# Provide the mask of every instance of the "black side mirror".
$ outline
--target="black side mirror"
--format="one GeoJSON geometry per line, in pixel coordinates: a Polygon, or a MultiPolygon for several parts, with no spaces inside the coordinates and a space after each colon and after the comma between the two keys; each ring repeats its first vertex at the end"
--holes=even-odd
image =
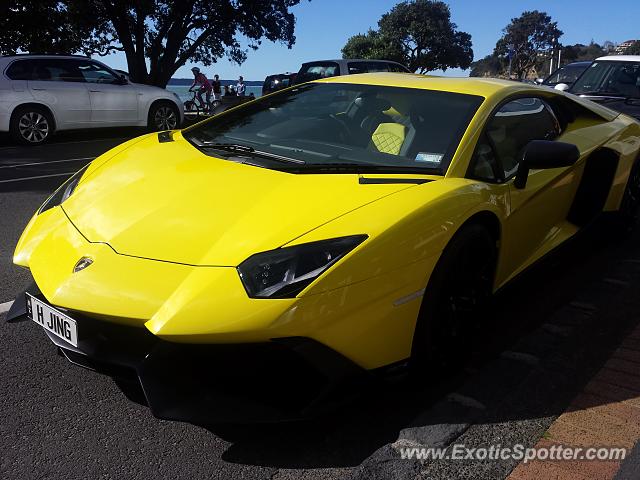
{"type": "Polygon", "coordinates": [[[124,85],[128,84],[128,81],[125,75],[119,75],[116,81],[116,84],[120,85],[124,85]]]}
{"type": "Polygon", "coordinates": [[[514,186],[519,189],[525,189],[530,168],[531,169],[547,169],[565,167],[575,164],[580,157],[580,153],[578,149],[575,145],[563,142],[539,140],[533,140],[526,145],[518,169],[514,182],[514,186]]]}

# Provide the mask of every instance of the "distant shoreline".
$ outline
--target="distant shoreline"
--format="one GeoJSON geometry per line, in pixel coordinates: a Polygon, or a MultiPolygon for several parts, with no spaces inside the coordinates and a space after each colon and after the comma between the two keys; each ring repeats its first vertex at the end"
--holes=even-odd
{"type": "MultiPolygon", "coordinates": [[[[193,78],[171,78],[168,83],[168,85],[191,85],[193,81],[193,78]]],[[[245,80],[245,84],[248,86],[262,86],[264,81],[253,81],[245,80]]],[[[237,79],[235,80],[229,80],[221,79],[220,81],[222,86],[229,85],[234,85],[237,83],[237,79]]]]}

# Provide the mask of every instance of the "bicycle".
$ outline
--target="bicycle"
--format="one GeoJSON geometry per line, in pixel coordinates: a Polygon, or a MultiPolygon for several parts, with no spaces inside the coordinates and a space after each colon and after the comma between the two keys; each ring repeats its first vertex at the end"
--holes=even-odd
{"type": "Polygon", "coordinates": [[[205,102],[198,99],[197,94],[197,90],[188,89],[192,95],[190,99],[185,101],[183,105],[184,105],[184,109],[185,113],[193,113],[195,112],[198,117],[203,114],[208,110],[205,106],[205,102]]]}

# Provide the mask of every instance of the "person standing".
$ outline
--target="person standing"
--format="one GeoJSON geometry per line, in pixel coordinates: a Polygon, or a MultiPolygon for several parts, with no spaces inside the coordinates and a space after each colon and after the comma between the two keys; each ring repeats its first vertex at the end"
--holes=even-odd
{"type": "Polygon", "coordinates": [[[221,100],[221,92],[222,94],[221,84],[219,79],[219,75],[215,74],[214,77],[212,84],[213,94],[214,103],[222,101],[221,100]]]}
{"type": "Polygon", "coordinates": [[[246,92],[246,86],[245,84],[242,76],[240,76],[238,82],[236,86],[236,92],[238,96],[245,96],[246,92]]]}
{"type": "Polygon", "coordinates": [[[198,89],[196,95],[200,103],[200,105],[204,107],[206,105],[206,110],[211,110],[211,99],[212,87],[210,83],[204,74],[199,71],[201,70],[197,67],[193,67],[191,70],[194,76],[194,81],[188,91],[193,91],[194,87],[198,89]],[[206,94],[206,104],[202,97],[203,93],[206,94]]]}

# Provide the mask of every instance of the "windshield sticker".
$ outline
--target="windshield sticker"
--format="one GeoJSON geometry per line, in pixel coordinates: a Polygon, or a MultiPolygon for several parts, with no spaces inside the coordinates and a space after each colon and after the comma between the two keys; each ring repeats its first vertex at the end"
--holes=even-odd
{"type": "Polygon", "coordinates": [[[441,164],[444,154],[439,153],[423,152],[419,152],[416,156],[415,161],[420,162],[426,164],[430,167],[435,168],[440,168],[441,164]]]}

